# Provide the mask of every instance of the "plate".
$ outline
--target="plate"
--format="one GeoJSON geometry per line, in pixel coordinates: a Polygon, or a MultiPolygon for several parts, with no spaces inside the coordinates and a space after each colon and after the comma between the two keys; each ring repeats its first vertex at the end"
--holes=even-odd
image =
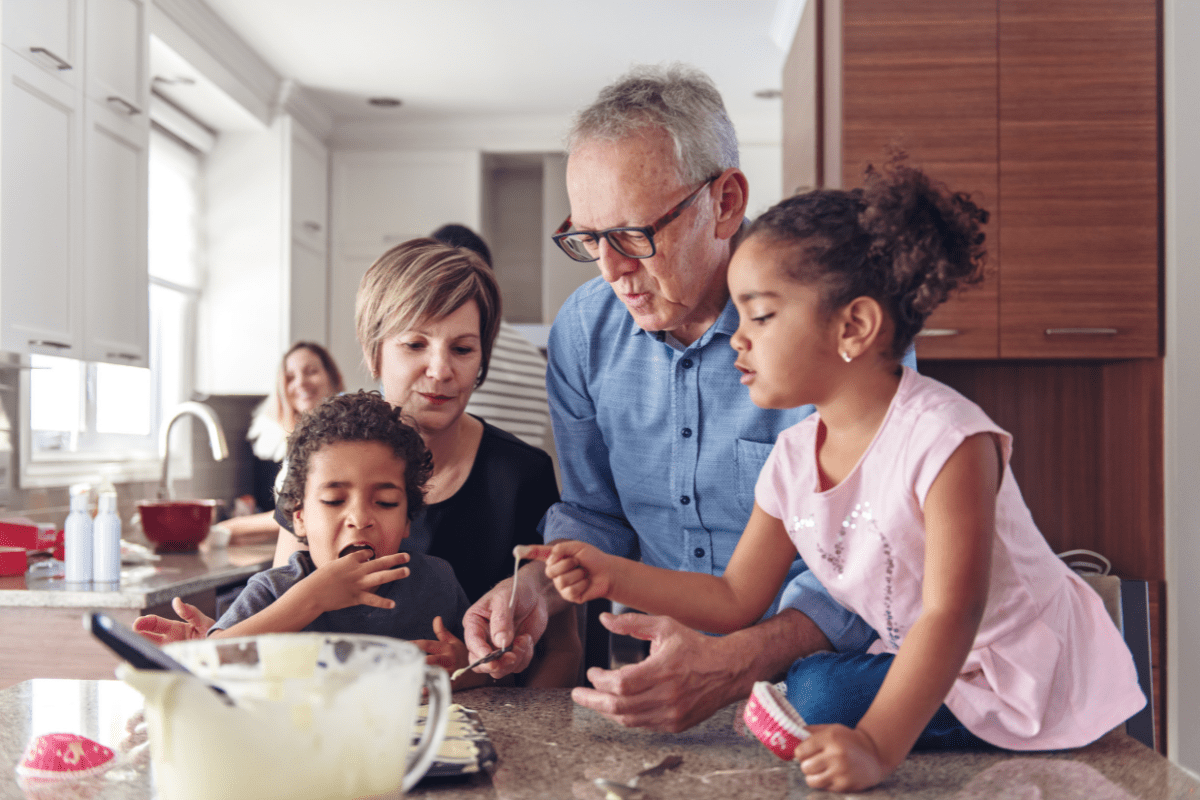
{"type": "MultiPolygon", "coordinates": [[[[497,761],[497,753],[484,728],[477,711],[453,703],[449,709],[446,734],[438,753],[424,778],[459,777],[483,771],[490,771],[497,761]]],[[[414,745],[424,729],[428,707],[423,705],[418,713],[414,735],[414,745]]]]}

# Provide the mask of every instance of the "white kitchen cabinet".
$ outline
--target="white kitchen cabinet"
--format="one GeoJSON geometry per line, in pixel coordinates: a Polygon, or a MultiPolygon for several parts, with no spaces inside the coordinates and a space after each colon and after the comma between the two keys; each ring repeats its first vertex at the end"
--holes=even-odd
{"type": "Polygon", "coordinates": [[[84,280],[84,360],[149,367],[147,218],[149,122],[146,112],[148,41],[143,0],[87,0],[85,135],[84,280]]]}
{"type": "Polygon", "coordinates": [[[304,128],[292,121],[290,125],[290,182],[291,220],[293,242],[321,254],[327,252],[328,230],[328,152],[325,146],[304,128]]]}
{"type": "Polygon", "coordinates": [[[7,51],[3,53],[3,91],[0,166],[0,350],[17,353],[40,353],[82,358],[81,216],[82,212],[81,179],[82,144],[77,92],[34,64],[7,51]]]}
{"type": "Polygon", "coordinates": [[[197,391],[215,394],[253,394],[271,392],[280,357],[298,339],[328,345],[328,155],[325,145],[289,115],[281,114],[267,130],[224,133],[207,157],[205,173],[208,223],[207,282],[199,307],[199,339],[206,344],[198,353],[197,391]]]}
{"type": "Polygon", "coordinates": [[[18,55],[48,71],[61,83],[77,87],[82,67],[82,0],[6,0],[3,4],[3,44],[18,55]]]}
{"type": "Polygon", "coordinates": [[[84,360],[149,367],[148,315],[147,220],[148,127],[135,128],[103,107],[89,107],[86,117],[86,188],[84,298],[84,360]]]}
{"type": "Polygon", "coordinates": [[[129,117],[146,116],[148,85],[146,78],[148,55],[148,38],[146,32],[146,10],[143,0],[88,0],[86,25],[87,29],[86,76],[88,99],[94,102],[111,108],[115,113],[129,117]]]}
{"type": "Polygon", "coordinates": [[[149,122],[144,110],[148,91],[146,13],[144,0],[4,0],[3,101],[0,119],[0,206],[0,349],[20,354],[43,353],[136,366],[148,366],[147,185],[149,122]]]}

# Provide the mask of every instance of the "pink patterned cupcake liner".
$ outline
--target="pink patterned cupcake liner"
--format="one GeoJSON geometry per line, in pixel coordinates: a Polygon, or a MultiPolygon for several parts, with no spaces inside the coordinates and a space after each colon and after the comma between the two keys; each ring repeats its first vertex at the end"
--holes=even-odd
{"type": "Polygon", "coordinates": [[[770,750],[782,760],[793,761],[795,748],[810,735],[801,716],[772,683],[761,681],[755,684],[750,698],[745,708],[743,719],[749,730],[770,750]]]}

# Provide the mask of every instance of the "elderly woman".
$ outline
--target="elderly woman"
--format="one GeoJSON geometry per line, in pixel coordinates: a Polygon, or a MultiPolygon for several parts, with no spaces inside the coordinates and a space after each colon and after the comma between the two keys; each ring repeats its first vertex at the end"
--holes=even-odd
{"type": "MultiPolygon", "coordinates": [[[[541,542],[536,527],[546,509],[559,498],[551,460],[546,453],[464,411],[473,390],[485,379],[501,313],[499,289],[491,272],[476,254],[429,239],[416,239],[391,248],[370,267],[360,283],[356,303],[356,332],[366,363],[388,401],[401,407],[417,428],[433,457],[434,470],[427,484],[427,507],[414,519],[404,549],[438,556],[449,562],[472,602],[512,572],[514,545],[541,542]]],[[[572,685],[577,678],[580,647],[572,608],[550,623],[564,633],[564,649],[544,653],[525,681],[537,685],[572,685]]],[[[199,636],[212,622],[177,601],[176,608],[192,630],[162,629],[162,623],[134,625],[157,640],[199,636]]],[[[280,535],[275,562],[281,565],[300,545],[294,536],[280,535]]]]}

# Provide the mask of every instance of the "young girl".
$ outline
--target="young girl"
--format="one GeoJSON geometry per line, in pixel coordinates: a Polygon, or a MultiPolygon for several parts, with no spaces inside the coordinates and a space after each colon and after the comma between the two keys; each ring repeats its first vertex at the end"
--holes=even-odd
{"type": "Polygon", "coordinates": [[[788,676],[788,695],[814,734],[794,752],[810,786],[838,791],[860,790],[882,781],[914,747],[991,747],[1042,750],[1084,746],[1144,706],[1131,657],[1098,596],[1056,557],[1036,528],[1009,468],[1012,440],[975,405],[944,385],[898,365],[929,313],[957,286],[978,281],[984,257],[980,227],[987,215],[962,194],[950,194],[898,157],[881,173],[869,170],[864,190],[819,191],[785,200],[757,219],[732,259],[728,283],[742,321],[731,343],[753,402],[769,409],[814,403],[818,412],[781,434],[759,479],[752,516],[723,577],[654,569],[569,540],[533,548],[564,598],[578,603],[602,596],[709,631],[725,633],[754,623],[771,603],[797,550],[833,597],[873,625],[880,636],[865,652],[817,655],[796,662],[788,676]]]}
{"type": "MultiPolygon", "coordinates": [[[[409,532],[410,519],[424,506],[424,486],[433,465],[421,438],[400,413],[376,393],[361,392],[331,397],[301,418],[288,443],[289,472],[278,494],[278,506],[310,549],[293,553],[287,564],[254,575],[234,603],[206,634],[214,638],[294,631],[366,633],[413,640],[429,654],[429,661],[452,671],[467,664],[467,650],[456,634],[461,634],[461,619],[470,605],[449,564],[433,556],[397,552],[409,532]]],[[[157,619],[144,617],[135,622],[135,630],[154,632],[157,619]]],[[[460,689],[487,679],[470,672],[455,685],[460,689]]]]}

